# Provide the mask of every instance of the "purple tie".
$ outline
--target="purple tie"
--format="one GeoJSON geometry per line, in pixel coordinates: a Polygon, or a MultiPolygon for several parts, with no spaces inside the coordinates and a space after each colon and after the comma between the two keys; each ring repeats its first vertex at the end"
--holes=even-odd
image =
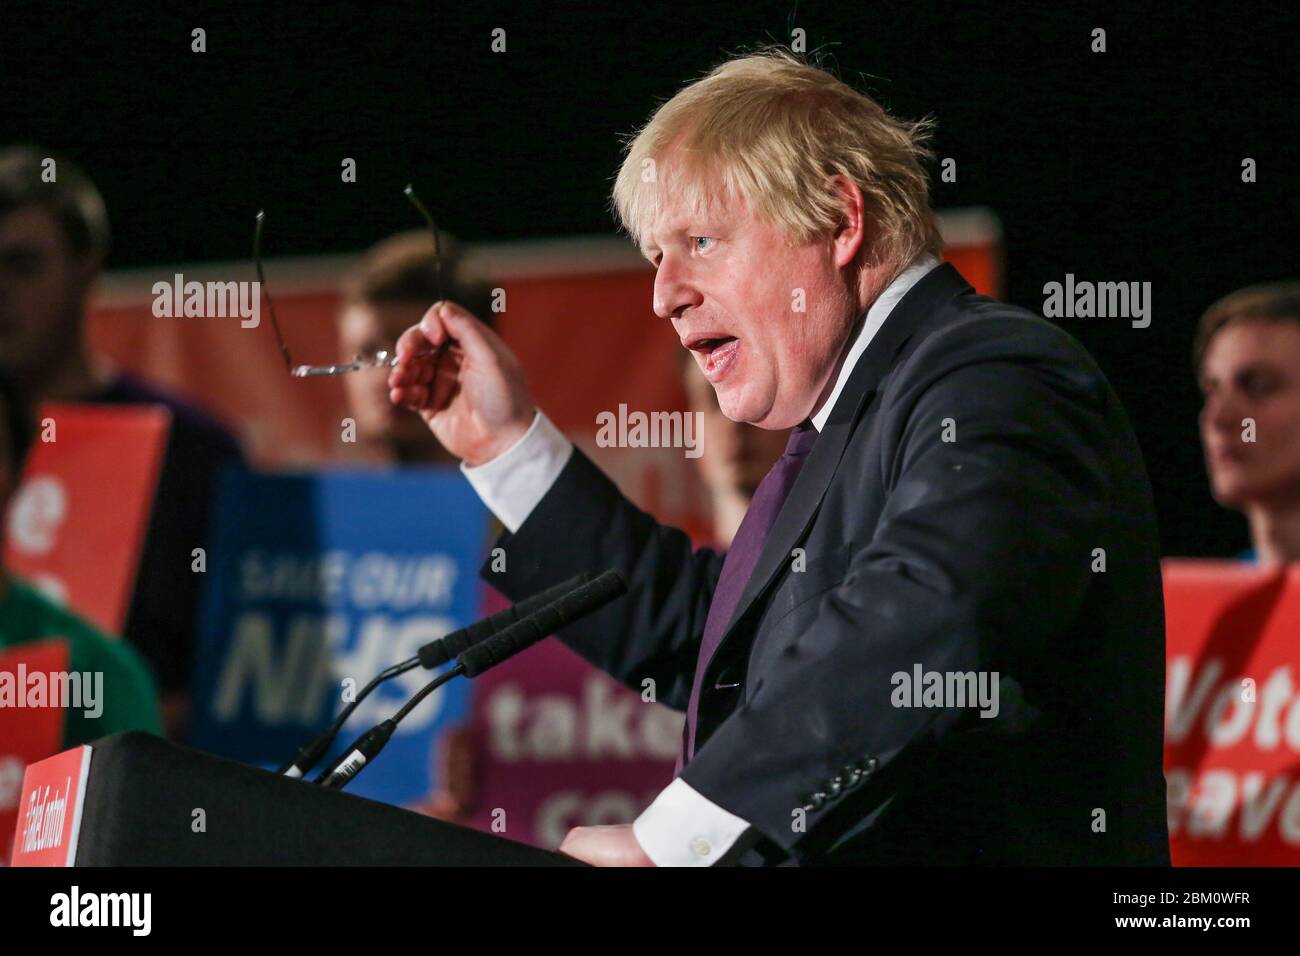
{"type": "Polygon", "coordinates": [[[707,618],[688,706],[682,753],[679,754],[677,772],[694,756],[697,715],[704,671],[721,640],[762,551],[766,539],[818,435],[811,423],[806,421],[792,431],[785,451],[758,486],[725,558],[707,618]]]}

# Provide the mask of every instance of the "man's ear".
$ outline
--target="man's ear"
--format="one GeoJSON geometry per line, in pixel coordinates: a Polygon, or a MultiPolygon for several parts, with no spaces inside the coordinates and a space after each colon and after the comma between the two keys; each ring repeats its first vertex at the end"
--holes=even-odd
{"type": "Polygon", "coordinates": [[[867,240],[867,223],[862,192],[856,183],[843,174],[836,174],[828,181],[838,194],[841,213],[841,219],[832,235],[834,263],[838,268],[846,268],[856,261],[867,240]]]}

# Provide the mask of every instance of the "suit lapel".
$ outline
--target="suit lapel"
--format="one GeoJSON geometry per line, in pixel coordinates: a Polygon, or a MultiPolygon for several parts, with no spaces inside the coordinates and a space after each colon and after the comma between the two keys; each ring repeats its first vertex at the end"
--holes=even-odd
{"type": "Polygon", "coordinates": [[[926,274],[896,305],[860,357],[766,539],[763,549],[718,647],[723,646],[755,601],[773,582],[782,567],[792,560],[792,550],[805,536],[835,474],[858,420],[873,398],[880,383],[919,324],[941,304],[970,286],[950,264],[942,264],[926,274]]]}

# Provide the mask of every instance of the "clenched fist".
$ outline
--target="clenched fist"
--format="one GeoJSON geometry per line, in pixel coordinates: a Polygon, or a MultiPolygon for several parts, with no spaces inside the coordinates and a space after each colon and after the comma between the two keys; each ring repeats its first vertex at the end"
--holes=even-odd
{"type": "Polygon", "coordinates": [[[417,410],[441,444],[470,467],[488,462],[512,446],[530,428],[535,412],[520,363],[501,338],[462,307],[450,302],[439,302],[429,309],[420,322],[403,333],[396,345],[397,361],[388,378],[392,403],[417,410]]]}

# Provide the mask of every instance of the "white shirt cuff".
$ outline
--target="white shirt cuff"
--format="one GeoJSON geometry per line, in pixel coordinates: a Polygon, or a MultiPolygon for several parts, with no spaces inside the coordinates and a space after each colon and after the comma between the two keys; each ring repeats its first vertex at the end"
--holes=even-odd
{"type": "Polygon", "coordinates": [[[553,484],[569,460],[574,446],[539,409],[528,431],[511,447],[495,458],[479,466],[471,467],[461,464],[461,470],[482,501],[510,533],[516,532],[553,484]]]}
{"type": "Polygon", "coordinates": [[[708,800],[679,777],[675,779],[633,823],[633,833],[644,852],[658,866],[711,866],[727,852],[749,826],[745,821],[708,800]]]}

